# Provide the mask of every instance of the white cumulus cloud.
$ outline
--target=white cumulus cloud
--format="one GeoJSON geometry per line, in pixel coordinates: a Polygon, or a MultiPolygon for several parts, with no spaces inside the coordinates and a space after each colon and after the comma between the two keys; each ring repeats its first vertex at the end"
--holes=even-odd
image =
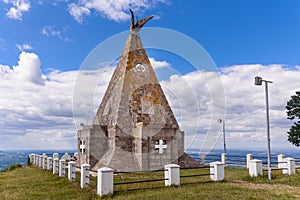
{"type": "Polygon", "coordinates": [[[77,75],[77,71],[62,72],[58,71],[53,71],[46,75],[41,73],[39,68],[41,64],[38,55],[32,53],[22,52],[19,57],[18,66],[12,66],[0,65],[0,130],[1,128],[0,139],[2,142],[1,149],[14,149],[19,148],[26,149],[73,148],[75,143],[76,131],[74,127],[72,111],[72,96],[74,84],[77,75]],[[74,138],[70,137],[71,132],[74,138]]]}
{"type": "Polygon", "coordinates": [[[44,83],[43,79],[42,78],[41,70],[40,69],[41,63],[38,56],[36,54],[32,53],[25,52],[21,52],[20,56],[19,57],[18,65],[17,66],[13,66],[13,71],[16,75],[16,79],[17,78],[22,81],[26,81],[34,83],[39,85],[43,85],[44,83]]]}
{"type": "Polygon", "coordinates": [[[24,12],[28,12],[30,8],[30,2],[27,0],[4,0],[4,3],[10,4],[13,6],[7,11],[6,16],[12,19],[22,20],[22,13],[24,12]]]}
{"type": "MultiPolygon", "coordinates": [[[[291,95],[300,90],[299,84],[300,80],[300,67],[287,67],[280,65],[258,65],[240,65],[220,68],[220,74],[216,72],[196,71],[183,75],[173,75],[167,80],[161,81],[161,85],[172,109],[182,129],[186,135],[186,147],[200,148],[204,140],[211,136],[206,134],[210,126],[216,127],[217,135],[221,134],[222,126],[210,114],[217,111],[212,109],[212,97],[208,85],[214,86],[216,80],[221,78],[226,96],[226,127],[227,147],[233,149],[243,148],[250,149],[265,148],[266,144],[265,107],[264,87],[254,86],[254,76],[259,76],[274,82],[269,87],[271,134],[271,142],[272,148],[289,148],[293,146],[287,142],[287,132],[291,124],[286,118],[285,106],[291,95]]],[[[87,124],[91,122],[104,94],[113,71],[113,67],[91,71],[65,71],[53,70],[47,74],[41,74],[40,69],[41,61],[35,53],[21,52],[19,58],[18,65],[14,66],[0,65],[0,131],[1,149],[19,148],[27,149],[76,148],[76,128],[74,124],[73,109],[77,110],[77,121],[87,124]],[[80,92],[78,96],[74,96],[74,88],[76,82],[80,84],[77,88],[80,92]],[[95,88],[93,95],[87,96],[87,91],[90,87],[95,88]],[[82,98],[81,103],[72,105],[74,98],[82,98]],[[84,99],[93,99],[92,103],[85,103],[84,99]],[[82,73],[81,80],[76,80],[78,73],[82,73]],[[94,85],[96,79],[97,86],[94,85]]],[[[160,66],[173,67],[165,62],[152,59],[156,62],[163,62],[160,66]]],[[[217,143],[216,147],[222,148],[222,144],[217,143]]]]}
{"type": "Polygon", "coordinates": [[[42,28],[41,33],[41,34],[45,35],[49,37],[57,37],[62,40],[66,42],[70,41],[70,39],[64,36],[64,33],[67,32],[67,28],[63,28],[62,31],[58,29],[54,26],[46,26],[42,28]]]}
{"type": "MultiPolygon", "coordinates": [[[[211,98],[210,91],[207,86],[214,85],[216,79],[221,79],[225,91],[226,107],[226,119],[227,144],[228,148],[242,148],[246,149],[257,148],[265,148],[266,144],[265,99],[265,92],[263,86],[259,87],[254,85],[254,76],[260,76],[267,80],[274,81],[269,86],[270,119],[271,131],[271,143],[273,147],[282,148],[289,148],[293,146],[287,142],[287,132],[291,124],[286,118],[286,113],[285,106],[291,95],[300,90],[299,84],[300,80],[300,70],[298,66],[288,68],[282,65],[258,65],[240,65],[221,68],[221,72],[220,76],[217,72],[208,72],[202,71],[194,72],[184,75],[172,75],[168,81],[162,81],[161,84],[164,90],[175,115],[182,128],[186,134],[186,143],[187,147],[199,148],[206,137],[213,137],[213,135],[206,135],[209,126],[219,127],[218,133],[214,133],[220,135],[222,129],[221,124],[217,123],[217,119],[212,118],[211,113],[215,112],[211,107],[213,99],[211,98]]],[[[221,142],[218,147],[222,148],[221,142]]]]}
{"type": "Polygon", "coordinates": [[[70,15],[74,17],[74,19],[80,23],[82,23],[84,16],[89,16],[92,10],[93,10],[99,13],[104,17],[110,20],[119,22],[120,21],[124,21],[130,19],[130,17],[128,9],[130,8],[134,10],[134,11],[138,11],[147,10],[154,7],[159,3],[169,4],[169,1],[165,0],[117,0],[113,1],[109,0],[87,0],[83,1],[78,1],[78,3],[72,3],[68,5],[70,15]]]}
{"type": "Polygon", "coordinates": [[[149,60],[153,68],[155,69],[167,67],[170,67],[170,63],[169,63],[166,61],[158,61],[153,58],[149,58],[149,60]]]}
{"type": "Polygon", "coordinates": [[[83,21],[84,16],[89,16],[90,14],[90,10],[87,8],[83,6],[80,6],[74,3],[72,3],[68,5],[69,12],[74,18],[77,22],[82,23],[83,21]]]}
{"type": "Polygon", "coordinates": [[[26,43],[22,44],[17,44],[16,47],[17,47],[19,51],[30,50],[32,50],[32,46],[26,43]]]}

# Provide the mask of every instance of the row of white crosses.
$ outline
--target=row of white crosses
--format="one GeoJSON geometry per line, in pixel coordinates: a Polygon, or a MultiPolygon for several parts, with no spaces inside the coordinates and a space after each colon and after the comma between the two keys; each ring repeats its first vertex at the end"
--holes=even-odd
{"type": "MultiPolygon", "coordinates": [[[[161,140],[156,141],[155,148],[155,150],[158,150],[159,154],[162,154],[167,148],[166,140],[165,140],[159,139],[161,140]]],[[[80,144],[79,148],[81,153],[85,153],[86,147],[85,140],[80,140],[80,144]]]]}
{"type": "MultiPolygon", "coordinates": [[[[54,153],[53,156],[54,157],[48,157],[45,153],[41,155],[37,154],[31,154],[29,155],[30,159],[30,162],[44,169],[46,169],[50,171],[52,170],[53,172],[53,174],[57,174],[61,177],[65,177],[66,161],[65,159],[59,159],[59,157],[58,153],[54,153]]],[[[66,153],[61,157],[64,158],[70,159],[69,158],[71,157],[66,153]]],[[[74,156],[77,157],[77,153],[74,153],[74,156]]]]}
{"type": "MultiPolygon", "coordinates": [[[[155,148],[155,150],[158,150],[159,154],[162,154],[164,152],[164,148],[166,151],[167,147],[166,140],[159,139],[161,140],[156,141],[155,148]]],[[[85,153],[86,147],[85,140],[80,140],[80,144],[79,148],[81,153],[85,153]]]]}

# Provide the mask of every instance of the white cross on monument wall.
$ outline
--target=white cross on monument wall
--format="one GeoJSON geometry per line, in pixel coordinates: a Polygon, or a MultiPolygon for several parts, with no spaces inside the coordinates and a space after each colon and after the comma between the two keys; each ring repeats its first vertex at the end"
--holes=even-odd
{"type": "Polygon", "coordinates": [[[81,140],[80,149],[81,153],[84,153],[85,147],[86,149],[85,145],[85,141],[83,140],[81,140]]]}
{"type": "Polygon", "coordinates": [[[163,153],[163,149],[167,149],[167,145],[165,144],[164,146],[163,141],[161,138],[159,141],[159,144],[157,145],[155,145],[155,149],[158,149],[159,150],[159,154],[162,154],[163,153]]]}

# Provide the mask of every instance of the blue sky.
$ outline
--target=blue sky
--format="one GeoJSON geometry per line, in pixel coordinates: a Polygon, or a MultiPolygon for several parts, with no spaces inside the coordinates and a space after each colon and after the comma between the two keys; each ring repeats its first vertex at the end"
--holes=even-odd
{"type": "MultiPolygon", "coordinates": [[[[287,2],[278,0],[272,1],[262,1],[258,0],[250,1],[237,0],[183,1],[178,0],[165,3],[156,3],[152,9],[143,10],[136,14],[141,18],[152,14],[160,17],[158,20],[153,20],[146,25],[148,26],[169,28],[183,33],[191,37],[201,44],[209,53],[219,67],[237,64],[249,64],[255,63],[266,64],[277,63],[289,65],[299,64],[300,41],[298,38],[300,34],[300,19],[299,12],[300,2],[291,0],[287,2]]],[[[13,4],[0,3],[1,14],[0,23],[2,27],[0,34],[1,44],[0,58],[2,64],[15,65],[19,52],[15,44],[28,44],[32,47],[32,51],[38,53],[42,61],[42,70],[49,68],[58,68],[62,70],[69,70],[78,69],[86,55],[100,42],[115,34],[128,29],[129,23],[128,18],[120,21],[115,21],[108,19],[101,12],[91,9],[91,15],[83,18],[82,23],[78,23],[68,12],[68,6],[72,1],[30,1],[30,10],[22,13],[22,20],[11,19],[6,16],[6,12],[13,4]],[[48,27],[49,36],[42,34],[42,30],[48,27]],[[51,31],[60,33],[55,35],[51,31]]],[[[127,9],[123,9],[128,15],[127,9]]]]}
{"type": "MultiPolygon", "coordinates": [[[[270,87],[270,109],[273,144],[274,148],[295,149],[286,140],[286,134],[291,122],[286,120],[285,105],[291,95],[299,90],[300,72],[300,17],[299,13],[300,1],[296,0],[285,1],[281,0],[175,0],[118,0],[114,1],[100,0],[73,1],[68,0],[0,0],[0,90],[2,97],[0,101],[0,129],[1,149],[9,149],[13,148],[28,149],[74,148],[76,144],[76,129],[73,119],[73,91],[80,66],[96,46],[113,36],[129,29],[130,22],[129,7],[133,9],[138,20],[150,15],[156,16],[144,26],[147,27],[166,28],[182,34],[192,39],[203,47],[215,63],[219,70],[212,73],[193,71],[189,62],[178,55],[161,50],[148,49],[147,51],[178,121],[185,117],[181,125],[186,132],[187,145],[200,146],[204,139],[203,135],[196,139],[191,132],[205,132],[208,126],[214,126],[220,131],[220,124],[213,124],[216,120],[210,115],[211,89],[215,86],[215,80],[221,80],[226,102],[226,116],[228,135],[228,148],[265,148],[264,93],[263,87],[253,87],[253,77],[259,75],[275,81],[270,87]],[[194,110],[188,91],[192,91],[197,106],[194,110]],[[199,124],[199,130],[193,124],[199,124]],[[191,88],[184,88],[187,84],[191,88]],[[191,113],[196,109],[198,113],[191,113]],[[200,141],[190,142],[194,139],[200,141]]],[[[95,111],[100,101],[113,70],[113,66],[85,78],[84,86],[90,87],[87,83],[98,80],[99,84],[96,89],[94,104],[84,107],[95,111]],[[99,81],[96,75],[100,73],[103,80],[99,81]]],[[[80,120],[90,121],[87,116],[82,115],[80,120]]],[[[215,148],[223,148],[220,139],[215,148]]],[[[120,55],[121,51],[119,48],[115,54],[120,55]]],[[[118,45],[124,46],[125,40],[118,45]]],[[[85,113],[86,109],[77,111],[85,113]]],[[[147,37],[141,39],[147,42],[147,37]]],[[[141,34],[147,31],[142,29],[141,34]]]]}

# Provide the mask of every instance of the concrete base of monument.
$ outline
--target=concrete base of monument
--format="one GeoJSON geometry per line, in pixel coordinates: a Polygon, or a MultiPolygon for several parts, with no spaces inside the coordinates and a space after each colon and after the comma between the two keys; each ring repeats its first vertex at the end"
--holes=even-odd
{"type": "Polygon", "coordinates": [[[119,146],[114,148],[110,148],[101,159],[97,162],[95,166],[92,167],[92,170],[96,170],[103,167],[108,167],[114,169],[114,171],[130,172],[131,171],[141,171],[138,161],[134,153],[122,150],[119,146]]]}
{"type": "MultiPolygon", "coordinates": [[[[116,147],[113,152],[108,151],[98,163],[91,168],[92,170],[96,170],[102,167],[108,167],[112,168],[116,172],[120,172],[141,171],[150,171],[163,169],[163,167],[158,167],[161,166],[165,166],[160,163],[161,161],[157,163],[156,167],[150,167],[150,165],[145,166],[141,166],[136,157],[134,153],[124,151],[117,147],[116,147]]],[[[196,161],[196,160],[186,153],[183,153],[179,158],[173,161],[173,163],[170,159],[169,162],[164,163],[165,165],[170,164],[177,164],[182,168],[193,168],[200,167],[204,166],[204,165],[196,161]]],[[[155,163],[151,163],[151,166],[155,166],[155,163]]]]}

